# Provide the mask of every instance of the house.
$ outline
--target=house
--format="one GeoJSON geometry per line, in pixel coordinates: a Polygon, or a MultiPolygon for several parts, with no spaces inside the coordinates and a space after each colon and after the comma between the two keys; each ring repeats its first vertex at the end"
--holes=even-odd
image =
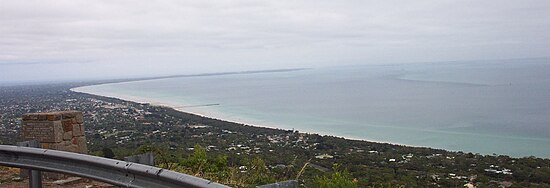
{"type": "Polygon", "coordinates": [[[320,159],[331,159],[334,157],[332,155],[324,154],[320,155],[315,156],[315,158],[320,159]]]}

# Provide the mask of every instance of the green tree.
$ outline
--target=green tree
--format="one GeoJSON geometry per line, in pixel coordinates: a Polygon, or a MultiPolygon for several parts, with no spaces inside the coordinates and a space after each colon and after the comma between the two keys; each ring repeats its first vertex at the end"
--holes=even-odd
{"type": "Polygon", "coordinates": [[[247,182],[248,183],[252,185],[260,185],[267,184],[275,182],[275,178],[271,175],[268,169],[264,160],[258,157],[255,157],[255,158],[248,162],[249,170],[246,178],[247,182]]]}
{"type": "Polygon", "coordinates": [[[112,150],[112,149],[105,147],[102,149],[103,157],[107,158],[111,158],[111,159],[115,157],[115,155],[113,151],[112,150]]]}
{"type": "Polygon", "coordinates": [[[196,144],[194,147],[194,152],[190,159],[189,160],[190,163],[194,173],[197,175],[201,174],[205,168],[206,165],[208,161],[207,156],[207,154],[205,148],[201,147],[200,145],[196,144]]]}
{"type": "Polygon", "coordinates": [[[330,177],[324,176],[319,176],[315,177],[313,184],[314,184],[313,187],[324,188],[356,188],[357,186],[357,182],[352,180],[349,173],[347,170],[341,171],[339,170],[339,166],[340,165],[336,164],[333,167],[333,173],[330,177]]]}

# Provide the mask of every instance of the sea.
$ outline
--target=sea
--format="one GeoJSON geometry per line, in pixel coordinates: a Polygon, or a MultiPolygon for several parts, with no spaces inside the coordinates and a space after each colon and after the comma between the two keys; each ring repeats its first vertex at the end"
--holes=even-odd
{"type": "Polygon", "coordinates": [[[532,156],[550,158],[550,58],[495,60],[371,65],[338,66],[287,71],[255,72],[190,76],[145,80],[86,86],[72,89],[75,91],[139,102],[167,106],[183,111],[220,119],[258,126],[270,127],[356,139],[484,154],[489,155],[509,155],[515,157],[525,157],[532,156]]]}

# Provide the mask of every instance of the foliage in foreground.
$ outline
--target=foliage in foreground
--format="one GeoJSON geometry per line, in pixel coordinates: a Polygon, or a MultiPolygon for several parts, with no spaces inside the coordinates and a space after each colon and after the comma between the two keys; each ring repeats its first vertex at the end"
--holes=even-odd
{"type": "MultiPolygon", "coordinates": [[[[241,162],[242,166],[233,165],[229,165],[228,157],[226,155],[208,156],[206,149],[197,144],[193,150],[193,154],[187,157],[184,157],[173,154],[166,148],[162,147],[147,145],[141,146],[136,153],[154,152],[156,162],[159,167],[208,179],[216,182],[234,187],[252,187],[292,179],[288,177],[285,178],[280,176],[266,165],[265,161],[258,157],[251,159],[246,159],[241,162]]],[[[334,168],[334,173],[328,176],[322,175],[310,180],[298,179],[305,187],[320,187],[352,188],[357,187],[356,181],[352,181],[350,174],[345,170],[341,172],[338,168],[336,164],[334,168]]],[[[290,173],[297,174],[300,172],[290,173]]]]}
{"type": "Polygon", "coordinates": [[[341,171],[339,170],[339,166],[335,164],[333,167],[333,172],[334,172],[330,177],[324,176],[316,176],[313,182],[313,187],[324,188],[353,188],[357,187],[357,181],[355,180],[351,180],[349,172],[347,170],[341,171]]]}

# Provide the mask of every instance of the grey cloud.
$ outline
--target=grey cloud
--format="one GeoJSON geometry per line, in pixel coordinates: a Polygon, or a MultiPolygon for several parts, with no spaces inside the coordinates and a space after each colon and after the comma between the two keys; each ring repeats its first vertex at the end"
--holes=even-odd
{"type": "Polygon", "coordinates": [[[73,79],[99,77],[121,77],[134,75],[154,75],[247,70],[275,68],[311,67],[364,63],[383,63],[536,57],[546,56],[550,50],[550,2],[543,0],[509,1],[492,0],[482,1],[471,0],[379,1],[250,1],[246,0],[222,1],[181,1],[177,0],[149,1],[75,1],[71,0],[49,1],[16,1],[0,0],[0,64],[10,64],[9,68],[0,68],[0,80],[25,80],[32,74],[34,79],[73,79]],[[60,67],[43,65],[58,62],[91,62],[74,69],[70,75],[60,67]],[[27,70],[30,65],[44,69],[52,69],[48,74],[27,70]],[[14,75],[7,72],[19,72],[14,75]]]}
{"type": "Polygon", "coordinates": [[[22,61],[2,62],[0,63],[0,67],[3,66],[9,66],[28,65],[35,65],[40,64],[44,65],[61,64],[84,64],[93,63],[93,61],[77,61],[73,60],[69,61],[64,60],[52,61],[42,61],[44,60],[38,61],[38,60],[36,61],[22,61]]]}

